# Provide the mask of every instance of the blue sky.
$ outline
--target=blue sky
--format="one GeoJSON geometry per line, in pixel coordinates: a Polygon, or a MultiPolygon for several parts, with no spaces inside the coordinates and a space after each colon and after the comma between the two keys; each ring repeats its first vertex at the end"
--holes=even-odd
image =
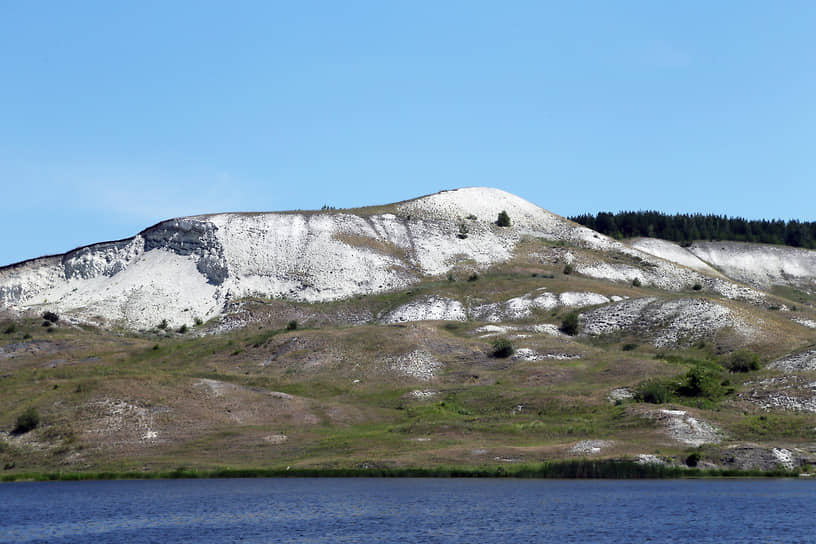
{"type": "Polygon", "coordinates": [[[816,219],[816,2],[548,2],[410,1],[66,2],[0,2],[0,265],[103,240],[127,237],[167,217],[220,211],[306,209],[385,203],[462,186],[487,185],[510,191],[560,215],[629,209],[716,213],[754,218],[816,219]]]}

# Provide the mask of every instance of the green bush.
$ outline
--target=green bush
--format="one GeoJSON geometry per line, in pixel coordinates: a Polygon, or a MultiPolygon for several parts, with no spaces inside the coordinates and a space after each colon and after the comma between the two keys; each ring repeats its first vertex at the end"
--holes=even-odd
{"type": "Polygon", "coordinates": [[[158,326],[159,329],[163,330],[167,329],[168,325],[168,323],[167,319],[162,319],[158,326]]]}
{"type": "Polygon", "coordinates": [[[577,312],[571,312],[565,316],[563,320],[560,328],[561,332],[570,336],[574,336],[578,334],[579,328],[579,321],[577,312]]]}
{"type": "Polygon", "coordinates": [[[627,343],[622,346],[622,350],[625,351],[632,351],[638,348],[638,344],[634,343],[627,343]]]}
{"type": "Polygon", "coordinates": [[[40,422],[40,418],[37,410],[33,407],[29,407],[17,417],[15,427],[12,432],[15,434],[22,434],[30,431],[36,428],[40,422]]]}
{"type": "Polygon", "coordinates": [[[459,226],[459,232],[456,236],[460,239],[465,239],[468,237],[469,231],[468,227],[463,223],[462,222],[459,226]]]}
{"type": "Polygon", "coordinates": [[[492,355],[497,358],[506,358],[510,356],[515,352],[514,348],[512,344],[508,339],[503,338],[494,340],[492,344],[493,348],[492,355]]]}
{"type": "Polygon", "coordinates": [[[633,279],[632,284],[633,287],[641,287],[642,284],[640,279],[636,277],[636,278],[633,279]]]}
{"type": "Polygon", "coordinates": [[[203,320],[199,317],[195,317],[194,321],[194,325],[197,326],[199,326],[203,324],[203,320]]]}
{"type": "Polygon", "coordinates": [[[758,370],[760,369],[760,359],[758,354],[746,349],[742,349],[732,353],[729,357],[722,361],[722,365],[731,372],[748,372],[758,370]]]}
{"type": "Polygon", "coordinates": [[[4,330],[4,334],[12,334],[16,332],[17,328],[15,323],[9,323],[4,330]]]}
{"type": "Polygon", "coordinates": [[[653,380],[643,382],[637,386],[634,397],[637,401],[655,404],[662,404],[668,402],[671,397],[671,389],[667,384],[659,380],[653,380]]]}
{"type": "Polygon", "coordinates": [[[178,330],[179,333],[183,334],[187,332],[188,331],[188,327],[187,324],[182,324],[182,325],[178,330]]]}
{"type": "Polygon", "coordinates": [[[496,224],[501,227],[508,227],[512,224],[509,216],[505,210],[502,210],[498,215],[497,219],[496,224]]]}
{"type": "Polygon", "coordinates": [[[467,279],[468,282],[473,282],[478,280],[479,278],[478,274],[474,272],[474,273],[471,274],[467,279]]]}
{"type": "Polygon", "coordinates": [[[295,320],[291,320],[287,323],[286,330],[290,331],[295,330],[298,328],[298,322],[295,320]]]}
{"type": "Polygon", "coordinates": [[[690,467],[696,467],[701,459],[701,454],[698,452],[694,452],[688,455],[685,461],[686,465],[690,467]]]}
{"type": "Polygon", "coordinates": [[[695,283],[692,287],[693,290],[698,291],[702,290],[702,285],[699,283],[695,283]]]}
{"type": "Polygon", "coordinates": [[[698,365],[688,371],[684,378],[684,382],[678,387],[677,392],[681,395],[688,397],[701,397],[713,400],[720,398],[724,393],[721,377],[718,372],[703,367],[698,365]]]}
{"type": "Polygon", "coordinates": [[[573,268],[571,264],[566,264],[563,269],[563,274],[568,275],[569,275],[573,272],[573,268]]]}
{"type": "Polygon", "coordinates": [[[56,313],[49,311],[47,311],[43,313],[43,317],[44,319],[53,323],[57,323],[59,319],[59,317],[56,313]]]}

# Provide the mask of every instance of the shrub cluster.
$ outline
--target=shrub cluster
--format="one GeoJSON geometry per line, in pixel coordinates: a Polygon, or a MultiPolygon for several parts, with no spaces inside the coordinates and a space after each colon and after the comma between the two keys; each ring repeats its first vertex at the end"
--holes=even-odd
{"type": "Polygon", "coordinates": [[[680,379],[664,380],[653,379],[642,382],[637,386],[634,400],[658,404],[668,402],[675,396],[681,397],[716,401],[734,392],[726,372],[747,372],[760,369],[759,356],[748,350],[740,350],[719,361],[707,360],[701,360],[665,357],[669,360],[694,364],[680,379]]]}
{"type": "Polygon", "coordinates": [[[739,372],[743,373],[758,370],[760,369],[760,359],[758,354],[745,349],[742,349],[732,353],[729,357],[724,359],[721,363],[727,370],[734,373],[739,372]]]}
{"type": "Polygon", "coordinates": [[[635,392],[634,398],[638,401],[655,404],[661,404],[669,402],[672,393],[671,389],[666,383],[659,380],[654,379],[643,382],[639,384],[635,392]]]}
{"type": "Polygon", "coordinates": [[[565,316],[560,327],[560,331],[570,336],[574,336],[578,334],[579,328],[579,321],[577,312],[571,312],[565,316]]]}
{"type": "Polygon", "coordinates": [[[510,356],[515,352],[514,348],[512,344],[508,339],[503,338],[501,339],[497,339],[493,341],[493,348],[492,355],[497,358],[506,358],[510,356]]]}
{"type": "Polygon", "coordinates": [[[502,210],[498,215],[496,225],[500,227],[508,227],[512,224],[509,216],[505,210],[502,210]]]}
{"type": "Polygon", "coordinates": [[[59,319],[59,317],[56,313],[49,311],[47,311],[43,313],[43,319],[46,321],[53,323],[57,323],[59,319]]]}
{"type": "Polygon", "coordinates": [[[30,431],[36,428],[40,422],[40,418],[37,410],[33,407],[29,407],[17,417],[15,426],[12,432],[15,434],[22,434],[30,431]]]}
{"type": "Polygon", "coordinates": [[[688,371],[684,378],[683,382],[677,387],[676,392],[680,395],[688,397],[695,397],[706,398],[712,400],[716,400],[722,397],[725,393],[725,386],[721,377],[721,373],[701,365],[697,365],[688,371]]]}

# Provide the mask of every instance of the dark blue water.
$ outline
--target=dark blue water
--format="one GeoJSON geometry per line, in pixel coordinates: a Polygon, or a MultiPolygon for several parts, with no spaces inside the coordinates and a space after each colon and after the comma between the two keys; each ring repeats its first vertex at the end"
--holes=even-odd
{"type": "Polygon", "coordinates": [[[0,484],[0,542],[188,543],[272,542],[311,543],[619,543],[628,542],[675,543],[777,543],[816,542],[816,481],[780,480],[701,481],[596,481],[404,479],[221,479],[203,480],[64,482],[0,484]]]}

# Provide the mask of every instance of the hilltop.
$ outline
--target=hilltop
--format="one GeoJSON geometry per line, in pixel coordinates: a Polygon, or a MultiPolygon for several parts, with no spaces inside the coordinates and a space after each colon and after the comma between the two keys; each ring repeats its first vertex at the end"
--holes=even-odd
{"type": "Polygon", "coordinates": [[[392,205],[357,210],[213,215],[179,218],[157,224],[128,239],[91,245],[65,253],[0,268],[0,305],[20,311],[35,309],[69,313],[79,321],[148,329],[166,318],[170,325],[192,324],[196,317],[205,321],[221,314],[229,301],[255,295],[294,301],[324,302],[401,289],[419,282],[424,277],[441,275],[459,266],[483,267],[507,260],[524,235],[569,241],[592,247],[614,242],[592,238],[589,231],[503,191],[482,187],[440,193],[392,205]],[[494,224],[498,213],[505,209],[514,219],[511,227],[503,228],[494,224]]]}
{"type": "Polygon", "coordinates": [[[816,251],[735,241],[682,244],[649,238],[615,240],[496,188],[464,188],[382,206],[347,210],[215,214],[171,219],[148,228],[129,239],[100,243],[0,268],[0,428],[11,432],[24,409],[34,407],[42,420],[32,431],[0,434],[0,461],[10,475],[25,470],[164,470],[181,465],[200,468],[237,467],[492,466],[564,458],[633,458],[643,462],[735,468],[801,468],[816,460],[816,306],[816,251]]]}

